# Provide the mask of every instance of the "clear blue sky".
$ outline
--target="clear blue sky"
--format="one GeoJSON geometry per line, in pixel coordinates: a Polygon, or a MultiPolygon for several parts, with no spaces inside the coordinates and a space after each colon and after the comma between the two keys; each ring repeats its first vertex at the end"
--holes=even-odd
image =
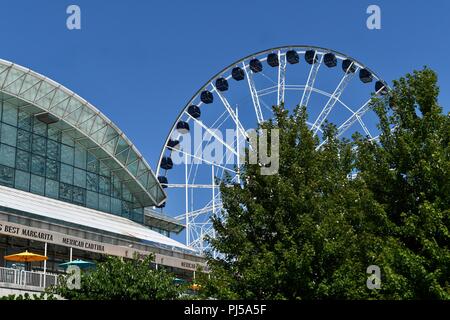
{"type": "Polygon", "coordinates": [[[100,109],[121,128],[140,150],[154,168],[167,133],[180,109],[200,86],[215,73],[238,58],[267,48],[289,44],[308,44],[331,48],[347,54],[368,65],[384,79],[390,81],[414,69],[427,65],[438,72],[441,89],[441,103],[448,112],[450,104],[450,69],[449,64],[450,2],[446,0],[437,1],[324,1],[245,1],[241,0],[211,1],[178,0],[164,1],[123,0],[119,1],[82,0],[6,1],[1,0],[0,34],[1,38],[0,57],[28,67],[53,79],[79,94],[100,109]],[[74,3],[81,7],[82,30],[70,32],[66,27],[66,7],[74,3]],[[382,12],[382,30],[368,30],[366,26],[366,8],[371,4],[380,5],[382,12]]]}

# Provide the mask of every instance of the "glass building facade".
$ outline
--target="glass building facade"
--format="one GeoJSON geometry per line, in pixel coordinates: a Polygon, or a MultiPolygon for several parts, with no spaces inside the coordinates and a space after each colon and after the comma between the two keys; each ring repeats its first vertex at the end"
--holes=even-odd
{"type": "Polygon", "coordinates": [[[50,124],[46,124],[7,101],[0,99],[0,184],[6,186],[79,205],[128,218],[139,223],[143,223],[143,209],[128,188],[108,166],[70,136],[50,124]]]}

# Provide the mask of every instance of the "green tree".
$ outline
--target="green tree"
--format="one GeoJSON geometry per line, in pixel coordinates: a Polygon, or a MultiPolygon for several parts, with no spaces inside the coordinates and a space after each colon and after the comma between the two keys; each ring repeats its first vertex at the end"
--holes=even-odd
{"type": "Polygon", "coordinates": [[[328,141],[323,148],[317,149],[319,141],[313,136],[306,123],[307,116],[304,108],[296,108],[291,116],[282,106],[274,108],[275,121],[265,122],[261,127],[280,129],[280,168],[278,174],[270,176],[261,175],[259,166],[245,163],[241,175],[242,186],[225,179],[221,184],[224,218],[214,217],[213,222],[216,232],[216,239],[210,239],[212,246],[223,254],[223,258],[214,259],[209,255],[210,279],[203,278],[204,296],[237,299],[309,299],[332,298],[356,299],[383,298],[450,298],[449,247],[449,159],[448,155],[449,121],[437,104],[436,76],[431,70],[426,69],[396,81],[389,99],[374,99],[374,108],[380,118],[381,142],[376,144],[356,134],[351,141],[340,141],[335,138],[336,128],[331,124],[324,125],[324,134],[328,141]],[[366,268],[370,265],[378,265],[381,269],[382,284],[380,290],[368,290],[366,268]],[[357,178],[348,178],[357,171],[357,178]]]}
{"type": "Polygon", "coordinates": [[[388,214],[390,225],[385,244],[377,256],[376,263],[384,267],[385,277],[382,291],[385,296],[396,298],[450,298],[450,262],[449,239],[450,211],[450,163],[449,154],[450,126],[449,116],[442,113],[442,109],[438,104],[439,89],[437,85],[437,76],[433,71],[426,68],[394,82],[393,90],[388,98],[375,100],[374,108],[380,120],[381,137],[379,145],[373,145],[364,140],[357,141],[359,153],[357,164],[360,179],[364,181],[376,200],[388,214]]]}
{"type": "Polygon", "coordinates": [[[149,268],[153,258],[150,254],[144,259],[131,259],[123,260],[117,257],[107,256],[104,262],[99,262],[94,271],[85,271],[81,272],[81,289],[69,289],[63,278],[58,286],[51,289],[52,292],[66,299],[75,300],[166,300],[177,299],[180,295],[183,288],[175,285],[173,281],[173,275],[161,269],[155,270],[149,268]]]}

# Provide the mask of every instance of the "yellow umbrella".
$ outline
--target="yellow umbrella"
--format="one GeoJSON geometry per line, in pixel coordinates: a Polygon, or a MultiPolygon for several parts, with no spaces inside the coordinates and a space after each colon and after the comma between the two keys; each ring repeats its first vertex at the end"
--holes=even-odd
{"type": "Polygon", "coordinates": [[[196,285],[195,283],[191,285],[190,288],[191,289],[195,291],[198,291],[201,287],[201,285],[197,284],[196,285]]]}
{"type": "Polygon", "coordinates": [[[43,261],[48,259],[48,257],[46,256],[28,252],[28,249],[24,252],[10,255],[4,257],[6,260],[20,262],[26,262],[43,261]]]}

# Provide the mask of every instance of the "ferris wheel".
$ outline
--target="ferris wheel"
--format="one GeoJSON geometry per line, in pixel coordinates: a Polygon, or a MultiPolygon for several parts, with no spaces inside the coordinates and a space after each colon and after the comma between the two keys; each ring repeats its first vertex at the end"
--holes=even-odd
{"type": "Polygon", "coordinates": [[[357,131],[375,141],[378,135],[377,118],[369,105],[373,95],[385,95],[388,91],[388,85],[370,69],[355,59],[333,50],[312,46],[294,45],[265,50],[245,57],[231,64],[213,76],[192,96],[176,118],[162,149],[157,169],[157,175],[168,196],[167,202],[158,207],[166,214],[171,215],[185,224],[185,243],[200,253],[210,249],[205,237],[215,235],[210,218],[213,214],[221,215],[222,205],[218,182],[227,173],[232,182],[239,182],[239,169],[242,162],[242,145],[248,146],[248,132],[273,116],[272,106],[283,104],[284,108],[292,110],[297,105],[305,106],[308,114],[308,126],[319,139],[320,146],[324,143],[322,126],[326,120],[336,125],[338,138],[348,138],[357,131]]]}

